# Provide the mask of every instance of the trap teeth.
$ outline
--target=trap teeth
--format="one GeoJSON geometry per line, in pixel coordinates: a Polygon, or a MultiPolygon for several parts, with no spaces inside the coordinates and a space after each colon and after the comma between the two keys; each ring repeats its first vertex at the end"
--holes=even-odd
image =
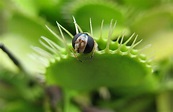
{"type": "MultiPolygon", "coordinates": [[[[101,55],[105,55],[104,56],[108,54],[109,56],[111,55],[120,56],[126,56],[130,58],[132,58],[142,64],[144,64],[148,67],[151,67],[150,63],[151,62],[147,61],[147,57],[143,54],[140,54],[139,50],[133,48],[139,44],[140,44],[141,40],[137,42],[136,43],[138,34],[136,36],[134,32],[127,40],[124,39],[124,35],[120,36],[116,39],[116,41],[111,40],[112,36],[113,36],[112,33],[116,25],[116,21],[114,24],[113,20],[111,20],[110,25],[110,31],[107,35],[107,38],[103,38],[102,36],[98,37],[93,37],[94,33],[93,31],[91,19],[90,20],[90,30],[91,30],[90,34],[86,32],[83,32],[79,25],[77,23],[74,17],[73,17],[75,28],[77,34],[73,36],[70,32],[57,22],[58,27],[60,32],[60,35],[54,34],[56,33],[52,30],[47,26],[46,26],[49,31],[60,41],[58,42],[60,43],[56,43],[49,39],[43,36],[41,37],[40,42],[47,50],[45,51],[49,51],[49,53],[56,61],[51,62],[49,63],[54,63],[59,62],[65,60],[78,58],[76,59],[79,60],[78,57],[84,55],[85,55],[85,57],[89,56],[85,54],[89,53],[87,54],[94,52],[90,57],[94,56],[94,53],[101,57],[101,55]],[[70,36],[72,40],[71,44],[69,41],[66,41],[65,36],[63,33],[65,33],[70,36]],[[79,46],[77,45],[81,44],[78,39],[78,38],[82,40],[86,43],[83,49],[83,45],[79,46]],[[78,49],[80,48],[82,52],[78,52],[78,49]],[[90,44],[94,42],[94,46],[93,44],[90,44]],[[74,39],[76,36],[76,40],[74,39]],[[84,50],[88,50],[88,52],[86,51],[84,50]],[[62,44],[60,44],[61,41],[62,44]],[[94,47],[96,46],[97,48],[94,47]]],[[[102,30],[103,29],[102,27],[104,27],[102,23],[101,29],[102,30]]],[[[40,49],[39,52],[40,54],[40,49]]]]}

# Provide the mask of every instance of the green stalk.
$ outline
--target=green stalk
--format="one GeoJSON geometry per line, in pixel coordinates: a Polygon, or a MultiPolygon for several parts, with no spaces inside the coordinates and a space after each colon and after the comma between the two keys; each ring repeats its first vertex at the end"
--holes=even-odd
{"type": "Polygon", "coordinates": [[[70,106],[71,92],[69,90],[65,89],[64,90],[64,112],[70,112],[70,106]]]}
{"type": "Polygon", "coordinates": [[[157,96],[156,100],[157,110],[157,112],[172,112],[171,109],[171,105],[170,98],[171,100],[170,93],[171,92],[166,91],[161,93],[157,96]]]}

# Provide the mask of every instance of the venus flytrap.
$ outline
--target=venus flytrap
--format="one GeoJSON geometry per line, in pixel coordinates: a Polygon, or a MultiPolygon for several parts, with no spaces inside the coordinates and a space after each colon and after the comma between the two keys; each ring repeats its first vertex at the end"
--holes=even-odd
{"type": "MultiPolygon", "coordinates": [[[[57,23],[61,36],[54,33],[51,29],[47,27],[49,31],[51,31],[53,35],[57,37],[57,39],[63,43],[64,45],[56,44],[52,41],[42,37],[42,38],[46,42],[41,44],[46,47],[48,51],[50,51],[54,61],[50,61],[50,62],[46,68],[45,74],[46,76],[46,81],[48,85],[57,85],[68,91],[74,90],[79,91],[88,91],[92,90],[97,89],[104,86],[105,87],[114,88],[115,91],[120,94],[137,94],[149,92],[154,92],[157,88],[157,80],[153,73],[153,69],[149,61],[146,56],[140,53],[141,52],[133,47],[137,46],[141,41],[141,40],[137,42],[137,36],[134,38],[135,34],[132,34],[132,36],[124,42],[124,34],[122,37],[118,37],[117,41],[112,41],[111,39],[112,33],[115,29],[116,23],[111,20],[109,32],[107,39],[102,37],[103,21],[101,24],[100,37],[95,37],[92,28],[92,23],[90,19],[90,27],[91,31],[89,35],[93,35],[92,36],[99,48],[93,49],[94,54],[92,58],[89,56],[93,55],[90,53],[88,54],[78,53],[73,49],[71,44],[66,39],[63,33],[63,30],[67,34],[73,39],[73,35],[67,30],[57,22],[57,23]],[[127,45],[133,39],[134,37],[133,41],[131,45],[127,45]]],[[[80,27],[76,21],[73,17],[76,33],[84,33],[80,27]]]]}
{"type": "MultiPolygon", "coordinates": [[[[57,22],[58,27],[61,35],[56,34],[47,26],[48,30],[62,43],[56,43],[42,36],[40,41],[43,46],[48,50],[44,52],[51,55],[51,58],[48,58],[49,62],[46,68],[45,72],[47,85],[56,85],[62,88],[64,92],[64,112],[69,112],[71,109],[70,99],[74,96],[76,96],[74,93],[82,91],[85,92],[89,92],[93,90],[97,90],[103,87],[110,88],[116,94],[128,96],[132,96],[141,94],[146,93],[151,93],[155,92],[158,88],[158,82],[156,78],[153,73],[153,69],[149,61],[144,54],[141,54],[140,51],[134,48],[136,46],[141,42],[141,40],[137,42],[137,35],[136,38],[134,33],[124,43],[124,35],[118,37],[116,41],[112,41],[111,38],[115,29],[116,25],[116,21],[111,20],[110,24],[109,31],[107,38],[103,37],[103,33],[104,21],[102,21],[100,31],[100,36],[95,38],[91,20],[90,18],[90,33],[87,33],[87,35],[94,39],[96,45],[90,53],[78,53],[74,46],[72,46],[73,42],[69,42],[65,37],[64,32],[72,38],[71,40],[75,38],[72,34],[61,25],[57,22]],[[128,44],[132,41],[131,45],[128,44]]],[[[85,34],[77,23],[74,17],[73,17],[76,33],[77,34],[81,33],[85,34]]],[[[43,57],[45,55],[40,55],[43,57]]]]}
{"type": "MultiPolygon", "coordinates": [[[[46,74],[46,77],[41,74],[40,75],[48,85],[58,85],[64,90],[65,102],[65,107],[68,107],[72,105],[77,106],[73,103],[69,104],[69,98],[73,100],[72,95],[72,91],[75,92],[75,97],[79,98],[83,90],[86,95],[82,95],[90,100],[91,104],[85,106],[103,107],[107,106],[118,111],[140,112],[148,110],[162,112],[164,111],[171,112],[171,94],[173,82],[172,77],[172,62],[170,58],[172,59],[172,26],[172,11],[171,13],[172,6],[171,2],[165,1],[155,3],[151,1],[147,1],[143,4],[125,0],[124,2],[116,1],[94,0],[93,1],[87,0],[82,1],[78,0],[72,1],[63,1],[57,2],[44,0],[48,2],[36,2],[34,1],[31,3],[15,1],[13,0],[14,4],[3,3],[2,9],[6,12],[11,15],[10,18],[4,16],[7,20],[4,25],[9,31],[2,32],[2,43],[10,49],[21,61],[25,65],[24,68],[33,75],[39,77],[35,74],[35,70],[38,70],[46,74]],[[76,34],[85,33],[93,38],[97,46],[93,48],[93,51],[87,54],[79,53],[78,52],[77,48],[73,47],[71,41],[75,35],[70,33],[72,31],[73,27],[71,15],[74,15],[77,20],[77,23],[74,18],[76,34]],[[102,94],[107,91],[110,96],[109,102],[103,98],[95,99],[93,91],[98,94],[104,87],[105,89],[102,94]],[[37,54],[29,55],[36,60],[31,62],[25,54],[29,54],[33,51],[29,48],[31,44],[38,47],[32,47],[37,54]],[[60,33],[56,34],[53,30],[54,27],[49,24],[50,23],[57,24],[60,33]],[[154,54],[154,59],[155,69],[151,63],[151,59],[147,58],[154,54]],[[38,45],[38,41],[35,42],[40,35],[44,35],[39,40],[45,49],[38,45]],[[150,48],[144,51],[143,46],[147,44],[153,44],[150,48]],[[153,101],[151,105],[146,107],[146,101],[153,101]],[[157,101],[157,111],[154,105],[151,109],[150,107],[157,101]],[[128,30],[120,36],[122,29],[128,30]],[[46,66],[47,69],[37,68],[41,66],[46,66]],[[88,17],[92,17],[92,21],[88,22],[88,17]],[[46,23],[48,25],[47,29],[42,25],[46,23]],[[110,24],[111,19],[117,20],[118,24],[112,20],[110,24]],[[105,18],[102,22],[100,27],[101,18],[105,18]],[[139,39],[136,34],[131,32],[139,33],[139,39]],[[58,17],[58,23],[54,22],[58,17]],[[52,34],[58,39],[52,38],[52,34]],[[36,61],[42,62],[36,65],[36,61]],[[8,6],[15,6],[9,9],[8,6]],[[26,30],[31,28],[35,30],[26,30]],[[155,94],[150,94],[151,92],[157,93],[155,94]]],[[[12,86],[18,88],[11,95],[10,92],[2,89],[7,86],[0,81],[0,85],[2,90],[1,94],[5,95],[8,99],[15,96],[17,101],[19,100],[18,96],[28,99],[29,102],[40,96],[38,89],[31,88],[27,86],[28,82],[28,77],[24,78],[20,78],[23,73],[16,74],[17,77],[11,77],[12,72],[6,73],[6,70],[1,69],[0,80],[7,82],[12,83],[12,86]],[[32,94],[36,89],[36,94],[32,94]]],[[[21,101],[21,105],[22,109],[32,111],[29,105],[21,101]]],[[[2,63],[1,65],[3,68],[5,61],[1,55],[2,63]]],[[[81,110],[80,106],[84,104],[79,101],[78,106],[81,110]]],[[[64,111],[68,112],[70,108],[65,108],[64,111]]],[[[9,101],[10,105],[6,107],[14,107],[9,101]]],[[[12,104],[16,105],[16,103],[13,99],[12,104]]],[[[3,51],[3,48],[0,44],[0,47],[3,51]]],[[[71,108],[69,112],[73,112],[71,108]]]]}

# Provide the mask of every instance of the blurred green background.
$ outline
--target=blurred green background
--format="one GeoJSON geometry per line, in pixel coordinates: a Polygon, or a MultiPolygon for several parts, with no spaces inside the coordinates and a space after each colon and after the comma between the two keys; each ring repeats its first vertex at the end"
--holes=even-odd
{"type": "MultiPolygon", "coordinates": [[[[143,39],[142,43],[137,48],[141,48],[151,43],[151,46],[143,51],[148,57],[153,58],[154,66],[154,72],[161,78],[159,83],[163,83],[167,86],[161,89],[159,94],[149,94],[142,96],[136,96],[131,98],[121,97],[115,95],[111,101],[104,102],[98,97],[98,93],[96,91],[88,95],[83,95],[87,97],[82,97],[82,103],[88,101],[88,96],[93,102],[91,107],[82,108],[74,104],[71,107],[71,112],[90,112],[147,112],[173,112],[173,33],[173,0],[82,0],[16,0],[0,0],[0,44],[4,44],[20,61],[28,73],[21,72],[12,62],[4,52],[0,49],[0,112],[59,112],[63,111],[62,108],[60,91],[58,87],[51,87],[47,89],[43,83],[40,84],[40,81],[47,82],[42,73],[41,75],[39,71],[43,72],[43,65],[32,59],[30,55],[33,53],[31,46],[37,46],[42,47],[38,40],[39,40],[42,35],[58,43],[60,42],[46,29],[45,25],[49,26],[52,29],[58,34],[59,34],[56,22],[57,21],[74,35],[75,33],[75,29],[73,23],[72,16],[75,16],[77,22],[85,32],[90,32],[89,25],[89,20],[91,17],[93,26],[94,36],[99,36],[101,21],[104,20],[103,37],[107,34],[111,19],[117,20],[117,26],[116,30],[113,34],[113,40],[115,39],[125,31],[125,40],[134,32],[139,35],[139,39],[143,39]],[[56,110],[54,105],[58,105],[56,110]],[[105,108],[103,109],[98,109],[97,107],[105,108]],[[55,103],[52,99],[56,99],[55,103]],[[42,79],[39,81],[36,79],[42,79]]],[[[68,36],[66,40],[70,39],[68,36]]]]}

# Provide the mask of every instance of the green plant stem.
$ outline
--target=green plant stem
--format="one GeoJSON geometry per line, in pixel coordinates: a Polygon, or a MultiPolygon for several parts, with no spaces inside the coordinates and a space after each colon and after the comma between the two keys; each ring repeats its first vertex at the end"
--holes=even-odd
{"type": "Polygon", "coordinates": [[[171,94],[167,91],[161,93],[157,96],[156,101],[157,109],[158,111],[156,112],[171,112],[171,105],[170,98],[171,100],[170,95],[171,94]]]}
{"type": "Polygon", "coordinates": [[[69,90],[65,89],[64,90],[64,112],[70,112],[70,106],[71,92],[69,90]]]}
{"type": "Polygon", "coordinates": [[[166,82],[165,83],[162,89],[164,89],[168,91],[173,91],[173,80],[170,80],[166,82]]]}

